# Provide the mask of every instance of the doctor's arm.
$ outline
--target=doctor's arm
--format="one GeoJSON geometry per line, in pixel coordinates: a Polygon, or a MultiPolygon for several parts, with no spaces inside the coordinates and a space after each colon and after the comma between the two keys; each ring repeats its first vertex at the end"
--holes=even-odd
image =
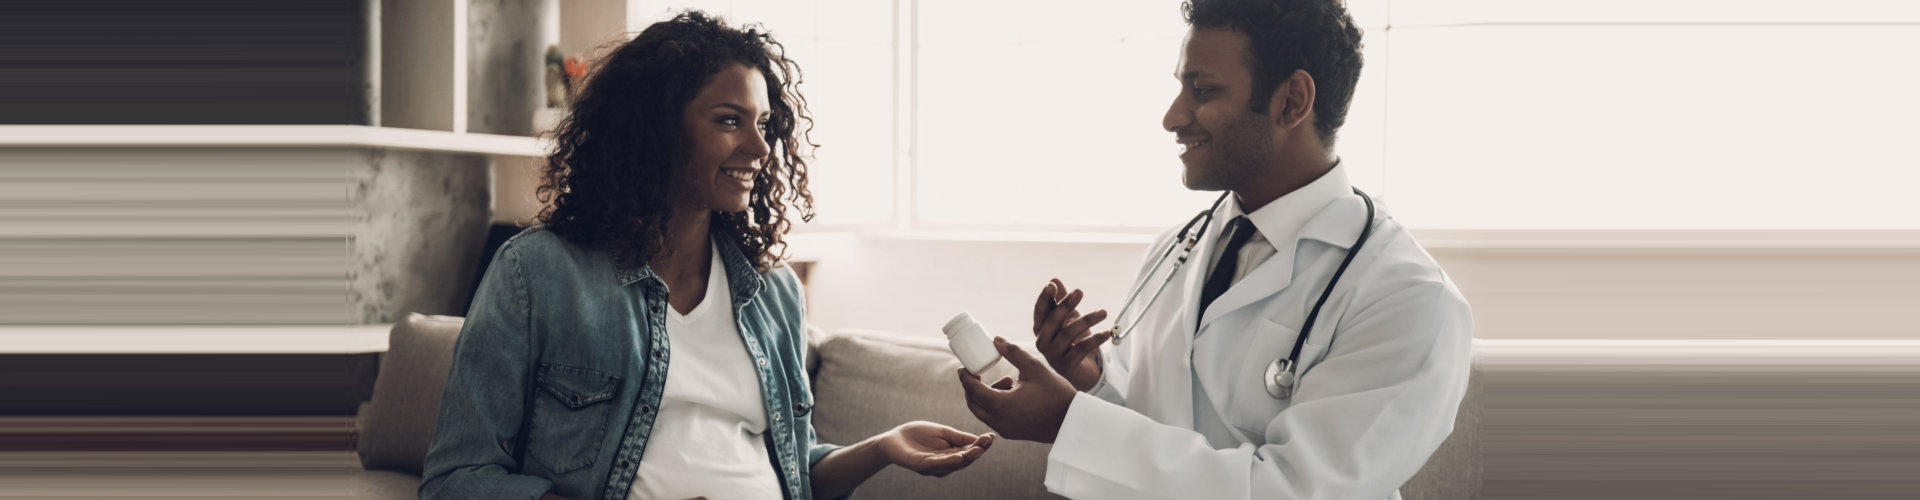
{"type": "Polygon", "coordinates": [[[1292,403],[1264,425],[1264,444],[1214,450],[1203,436],[1190,429],[1162,424],[1129,409],[1086,394],[1075,395],[1062,416],[1048,464],[1046,483],[1050,491],[1072,498],[1101,498],[1346,499],[1375,500],[1387,497],[1415,473],[1451,431],[1456,409],[1464,392],[1470,352],[1471,318],[1464,302],[1441,282],[1407,288],[1359,309],[1343,322],[1326,358],[1303,375],[1292,403]]]}
{"type": "MultiPolygon", "coordinates": [[[[1079,390],[1116,405],[1126,405],[1126,386],[1130,373],[1128,349],[1137,348],[1138,342],[1123,345],[1119,344],[1104,350],[1099,347],[1121,334],[1120,329],[1133,325],[1121,325],[1122,318],[1115,318],[1116,323],[1109,330],[1093,334],[1081,332],[1077,335],[1071,332],[1063,337],[1074,343],[1074,348],[1067,352],[1092,358],[1090,362],[1082,361],[1095,367],[1092,385],[1068,376],[1079,390]],[[1083,350],[1079,341],[1092,339],[1092,346],[1083,350]]],[[[1156,244],[1143,255],[1138,267],[1138,276],[1130,290],[1142,291],[1153,283],[1155,267],[1162,255],[1178,242],[1176,227],[1170,227],[1155,238],[1156,244]]],[[[1042,315],[1039,308],[1044,304],[1036,304],[1036,340],[1040,338],[1042,315]]],[[[1043,290],[1042,299],[1052,290],[1065,290],[1065,284],[1055,279],[1051,282],[1056,288],[1043,290]]],[[[1106,318],[1105,310],[1096,311],[1099,317],[1083,325],[1088,328],[1106,318]]],[[[1048,356],[1048,363],[1056,368],[1076,360],[1056,361],[1052,356],[1048,356]]],[[[1123,299],[1131,302],[1133,293],[1123,299]]]]}

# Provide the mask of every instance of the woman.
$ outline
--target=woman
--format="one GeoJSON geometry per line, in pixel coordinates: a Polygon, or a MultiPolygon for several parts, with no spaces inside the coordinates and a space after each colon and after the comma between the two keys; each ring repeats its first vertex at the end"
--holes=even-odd
{"type": "Polygon", "coordinates": [[[926,421],[909,423],[845,448],[815,443],[809,416],[812,400],[802,366],[804,300],[793,272],[779,265],[790,202],[810,218],[811,197],[802,153],[811,119],[796,88],[798,69],[769,36],[734,29],[694,10],[648,28],[601,60],[560,128],[540,186],[543,224],[507,241],[488,269],[460,337],[420,490],[422,499],[540,498],[837,498],[890,463],[936,477],[966,467],[994,441],[926,421]]]}

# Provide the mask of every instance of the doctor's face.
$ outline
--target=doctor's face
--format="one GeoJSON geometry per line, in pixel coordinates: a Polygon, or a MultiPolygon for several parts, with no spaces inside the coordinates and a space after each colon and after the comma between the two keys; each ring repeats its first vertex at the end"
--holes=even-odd
{"type": "Polygon", "coordinates": [[[1182,87],[1163,118],[1163,128],[1173,133],[1184,148],[1179,156],[1184,164],[1183,182],[1189,189],[1205,191],[1235,189],[1251,178],[1274,156],[1275,144],[1266,115],[1252,112],[1248,105],[1252,89],[1252,72],[1246,65],[1249,39],[1239,32],[1222,29],[1192,29],[1187,35],[1174,75],[1182,87]]]}

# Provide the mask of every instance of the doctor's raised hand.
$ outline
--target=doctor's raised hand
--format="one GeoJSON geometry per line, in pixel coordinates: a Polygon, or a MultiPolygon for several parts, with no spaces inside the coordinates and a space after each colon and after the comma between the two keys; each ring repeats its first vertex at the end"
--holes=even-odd
{"type": "Polygon", "coordinates": [[[1018,378],[1003,378],[990,386],[963,367],[957,371],[971,411],[977,418],[1000,434],[1008,438],[1049,443],[1054,441],[1077,391],[1068,381],[1034,356],[997,336],[993,343],[1000,354],[1018,370],[1018,378]]]}
{"type": "Polygon", "coordinates": [[[1034,308],[1034,331],[1037,347],[1053,370],[1069,381],[1075,390],[1084,391],[1092,389],[1101,378],[1102,370],[1099,347],[1112,337],[1112,332],[1091,333],[1091,328],[1108,317],[1105,310],[1097,310],[1082,317],[1077,308],[1084,296],[1081,290],[1066,291],[1067,287],[1057,278],[1050,281],[1039,294],[1034,308]]]}

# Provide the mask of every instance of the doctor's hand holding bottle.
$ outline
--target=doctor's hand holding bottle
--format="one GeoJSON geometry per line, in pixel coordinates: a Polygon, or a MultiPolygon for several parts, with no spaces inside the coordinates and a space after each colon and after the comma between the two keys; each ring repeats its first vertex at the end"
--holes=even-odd
{"type": "Polygon", "coordinates": [[[1078,289],[1068,294],[1063,283],[1055,278],[1042,292],[1035,305],[1036,345],[1047,359],[1046,364],[1019,347],[996,337],[993,346],[1019,372],[1017,378],[1004,378],[990,385],[963,367],[957,371],[971,411],[978,419],[1007,438],[1050,443],[1054,441],[1076,392],[1090,390],[1101,380],[1102,368],[1097,348],[1112,335],[1108,331],[1090,335],[1090,328],[1106,317],[1102,310],[1081,317],[1075,309],[1084,295],[1078,289]]]}

